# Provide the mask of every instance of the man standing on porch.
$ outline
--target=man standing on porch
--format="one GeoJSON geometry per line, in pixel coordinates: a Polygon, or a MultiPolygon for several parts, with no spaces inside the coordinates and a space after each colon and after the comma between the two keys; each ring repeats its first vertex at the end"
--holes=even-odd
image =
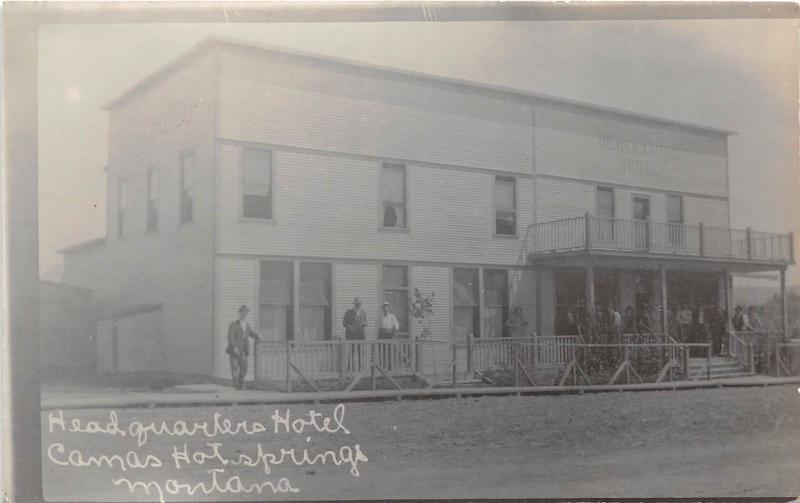
{"type": "MultiPolygon", "coordinates": [[[[367,323],[367,318],[365,313],[361,308],[362,302],[357,296],[354,300],[354,307],[348,310],[345,314],[343,320],[343,325],[345,328],[345,340],[364,340],[367,323]]],[[[360,369],[361,355],[361,344],[354,344],[348,360],[348,370],[353,370],[360,369]],[[354,360],[358,362],[357,367],[354,366],[354,360]]]]}
{"type": "Polygon", "coordinates": [[[249,310],[246,305],[242,305],[239,309],[239,314],[238,319],[230,323],[228,333],[228,345],[226,351],[229,357],[233,386],[237,389],[244,389],[244,380],[247,370],[249,351],[249,337],[259,341],[263,340],[260,335],[255,332],[246,321],[249,310]]]}

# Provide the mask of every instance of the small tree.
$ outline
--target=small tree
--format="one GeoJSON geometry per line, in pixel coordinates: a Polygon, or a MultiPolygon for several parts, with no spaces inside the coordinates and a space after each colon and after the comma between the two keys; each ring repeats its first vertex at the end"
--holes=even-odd
{"type": "Polygon", "coordinates": [[[433,315],[433,300],[435,296],[435,292],[431,291],[430,295],[424,295],[416,288],[414,287],[413,296],[409,301],[409,313],[417,322],[421,326],[422,332],[422,337],[430,336],[430,319],[433,315]]]}

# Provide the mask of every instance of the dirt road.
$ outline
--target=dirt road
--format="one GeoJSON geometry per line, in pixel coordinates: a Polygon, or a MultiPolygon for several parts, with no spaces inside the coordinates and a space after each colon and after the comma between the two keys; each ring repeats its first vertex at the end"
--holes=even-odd
{"type": "MultiPolygon", "coordinates": [[[[276,466],[268,476],[256,467],[225,468],[248,482],[286,477],[301,491],[291,495],[226,494],[166,496],[166,500],[409,498],[620,497],[679,497],[800,495],[800,393],[792,386],[777,387],[629,393],[550,397],[505,397],[347,404],[344,422],[351,434],[230,436],[220,449],[227,456],[253,452],[258,441],[266,448],[309,448],[320,451],[358,443],[370,461],[359,464],[359,477],[353,477],[345,465],[276,466]]],[[[91,454],[137,451],[135,439],[86,433],[48,432],[48,413],[43,413],[43,443],[45,494],[49,500],[158,500],[157,496],[114,486],[110,481],[123,475],[138,480],[164,480],[172,476],[193,484],[209,480],[208,469],[223,465],[189,464],[178,470],[168,466],[172,450],[186,442],[189,451],[206,449],[207,437],[153,437],[136,452],[150,453],[165,461],[165,467],[123,471],[108,468],[63,466],[47,460],[47,449],[56,443],[91,454]]],[[[210,419],[218,408],[117,410],[120,425],[128,425],[133,421],[210,419]]],[[[236,407],[222,411],[232,420],[267,420],[276,407],[236,407]]],[[[108,422],[110,410],[64,411],[64,418],[108,422]]],[[[314,407],[290,406],[294,418],[314,407]]],[[[315,408],[330,415],[333,404],[315,408]]]]}

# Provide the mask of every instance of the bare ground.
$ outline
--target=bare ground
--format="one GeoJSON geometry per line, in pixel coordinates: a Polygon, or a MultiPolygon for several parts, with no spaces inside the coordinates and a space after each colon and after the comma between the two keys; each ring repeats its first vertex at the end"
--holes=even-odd
{"type": "MultiPolygon", "coordinates": [[[[224,453],[254,453],[256,441],[273,450],[291,447],[319,450],[358,443],[370,461],[359,465],[360,477],[353,477],[344,466],[275,467],[269,476],[255,468],[239,468],[234,472],[250,483],[287,477],[302,491],[292,498],[317,499],[579,497],[656,497],[769,496],[800,495],[800,395],[794,386],[534,397],[493,397],[347,404],[344,423],[352,434],[313,434],[307,443],[304,436],[264,434],[258,437],[237,436],[224,439],[224,453]]],[[[211,481],[206,471],[221,465],[189,465],[177,471],[172,468],[133,470],[63,467],[47,460],[47,448],[55,441],[88,454],[123,453],[135,447],[133,439],[81,433],[48,433],[47,413],[43,413],[43,451],[45,496],[50,500],[157,500],[139,491],[132,494],[110,482],[121,475],[138,480],[160,480],[175,478],[187,482],[211,481]]],[[[269,417],[276,407],[247,407],[224,408],[124,409],[116,411],[123,426],[134,420],[210,420],[216,410],[235,420],[260,420],[272,426],[269,417]]],[[[190,450],[204,448],[207,438],[196,436],[190,439],[154,438],[139,452],[152,453],[169,463],[172,446],[187,441],[190,450]]],[[[64,411],[64,417],[108,422],[109,410],[64,411]]],[[[205,500],[273,499],[281,495],[213,494],[205,500]]],[[[289,407],[295,417],[314,407],[295,405],[289,407]]],[[[316,407],[321,412],[331,414],[334,404],[316,407]]],[[[185,495],[166,499],[197,500],[185,495]]]]}

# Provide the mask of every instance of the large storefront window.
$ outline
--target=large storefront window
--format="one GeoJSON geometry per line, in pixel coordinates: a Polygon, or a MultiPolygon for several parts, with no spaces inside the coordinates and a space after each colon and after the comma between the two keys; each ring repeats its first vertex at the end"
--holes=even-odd
{"type": "Polygon", "coordinates": [[[506,270],[488,269],[484,269],[484,308],[483,310],[485,322],[484,324],[486,337],[490,338],[503,337],[503,329],[509,313],[508,286],[508,274],[506,270]]]}
{"type": "Polygon", "coordinates": [[[480,337],[478,282],[478,269],[461,269],[455,268],[453,272],[453,323],[454,327],[453,334],[455,340],[461,341],[471,334],[475,337],[480,337]]]}
{"type": "Polygon", "coordinates": [[[259,327],[260,333],[265,340],[275,341],[292,339],[293,329],[293,264],[289,262],[281,262],[261,261],[260,266],[259,307],[259,327]]]}
{"type": "Polygon", "coordinates": [[[409,297],[408,286],[408,268],[405,266],[387,266],[382,268],[383,302],[388,302],[390,306],[390,312],[394,314],[398,321],[400,326],[398,333],[402,335],[407,335],[409,331],[409,323],[408,301],[409,297]]]}
{"type": "Polygon", "coordinates": [[[299,315],[299,329],[298,340],[313,341],[329,340],[331,335],[331,265],[324,263],[300,263],[300,270],[299,300],[300,304],[299,315]]]}

